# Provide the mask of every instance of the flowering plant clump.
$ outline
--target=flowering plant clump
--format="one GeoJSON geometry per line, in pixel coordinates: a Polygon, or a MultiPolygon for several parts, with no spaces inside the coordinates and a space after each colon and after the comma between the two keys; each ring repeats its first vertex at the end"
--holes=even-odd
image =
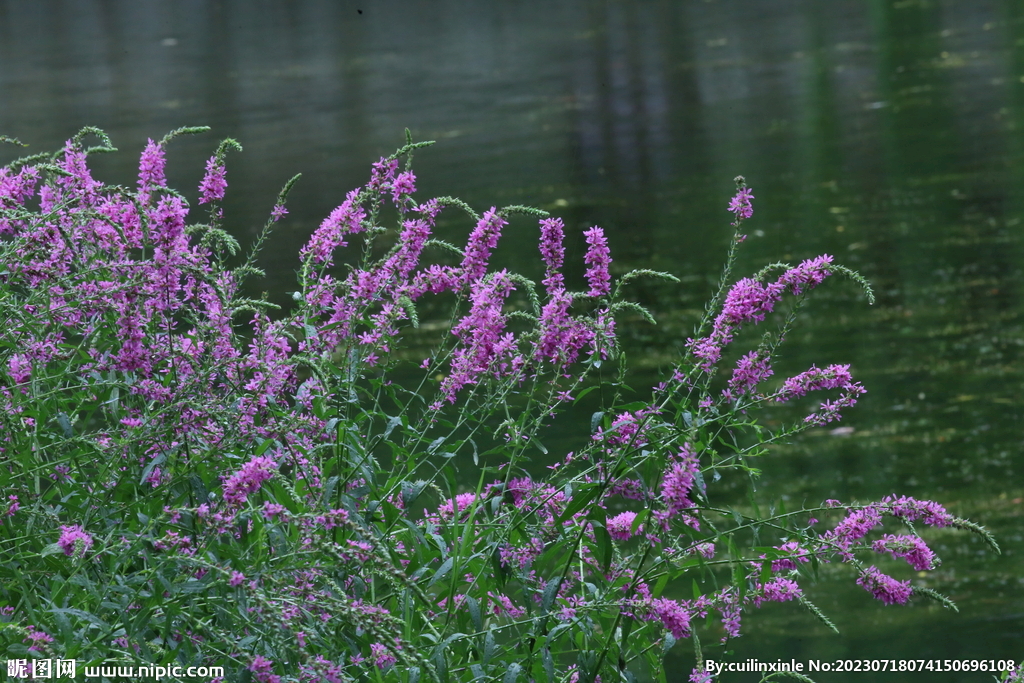
{"type": "Polygon", "coordinates": [[[120,659],[181,666],[222,666],[227,681],[587,681],[665,677],[663,657],[679,640],[692,639],[694,680],[710,680],[702,657],[741,633],[742,618],[765,603],[795,601],[829,624],[802,589],[825,563],[848,564],[850,579],[886,604],[944,597],[905,578],[939,564],[917,527],[952,527],[988,534],[933,502],[893,496],[866,504],[825,501],[818,507],[768,515],[726,503],[714,485],[724,478],[757,476],[751,460],[804,430],[837,420],[865,391],[846,365],[815,366],[794,377],[773,381],[772,359],[807,294],[835,274],[863,280],[825,255],[730,282],[742,222],[752,216],[752,195],[743,183],[730,204],[736,230],[721,285],[683,355],[645,401],[621,399],[624,356],[616,340],[617,316],[649,312],[623,298],[624,286],[637,277],[676,278],[648,270],[614,277],[608,240],[599,226],[586,230],[585,283],[568,281],[562,220],[519,205],[476,212],[453,197],[417,199],[411,142],[374,165],[368,184],[351,191],[302,247],[292,311],[239,294],[271,227],[286,216],[287,182],[246,262],[227,268],[239,245],[223,229],[220,204],[227,190],[226,140],[211,157],[197,195],[209,218],[196,220],[187,197],[165,186],[165,151],[173,138],[206,129],[182,129],[144,147],[136,189],[107,186],[90,175],[89,155],[115,151],[102,131],[86,128],[58,152],[13,161],[0,172],[0,484],[6,508],[0,515],[0,630],[8,653],[98,662],[120,659]],[[542,283],[489,265],[513,213],[538,218],[542,283]],[[554,416],[571,404],[595,405],[587,435],[572,452],[550,453],[543,443],[554,416]],[[750,417],[759,408],[800,401],[811,391],[833,396],[772,432],[750,417]],[[728,370],[723,361],[742,328],[762,323],[772,313],[782,324],[728,370]],[[437,217],[445,210],[462,212],[472,227],[462,248],[433,237],[437,217]],[[361,259],[343,268],[334,263],[351,240],[362,242],[361,259]],[[545,477],[526,466],[540,453],[549,461],[545,477]],[[435,322],[444,306],[451,306],[447,324],[435,322]],[[812,516],[833,520],[823,531],[812,516]]]}

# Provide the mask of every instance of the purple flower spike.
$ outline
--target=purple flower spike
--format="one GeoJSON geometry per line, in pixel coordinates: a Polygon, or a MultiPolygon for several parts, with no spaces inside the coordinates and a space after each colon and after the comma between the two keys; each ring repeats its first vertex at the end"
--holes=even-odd
{"type": "Polygon", "coordinates": [[[140,197],[143,203],[148,203],[152,190],[166,186],[164,147],[150,139],[140,158],[138,184],[140,188],[140,197]]]}
{"type": "Polygon", "coordinates": [[[909,580],[901,582],[880,572],[876,567],[870,566],[857,581],[858,584],[873,594],[875,598],[887,604],[906,604],[912,592],[909,580]]]}
{"type": "Polygon", "coordinates": [[[587,295],[592,297],[607,296],[610,292],[610,279],[609,267],[611,263],[610,252],[606,238],[602,229],[596,226],[584,232],[588,246],[588,250],[584,262],[589,266],[586,272],[586,277],[590,287],[587,295]]]}
{"type": "Polygon", "coordinates": [[[876,541],[872,544],[872,549],[879,553],[887,552],[894,558],[904,558],[916,570],[921,571],[933,569],[935,565],[935,554],[927,545],[924,540],[916,536],[905,535],[899,536],[889,534],[876,541]]]}
{"type": "Polygon", "coordinates": [[[78,525],[71,525],[69,526],[61,526],[61,535],[58,541],[58,545],[65,555],[80,558],[90,549],[93,543],[92,537],[84,531],[82,527],[78,525]]]}
{"type": "Polygon", "coordinates": [[[754,197],[750,188],[742,187],[731,200],[729,205],[728,210],[736,215],[737,219],[749,219],[753,213],[751,201],[754,197]]]}
{"type": "MultiPolygon", "coordinates": [[[[627,511],[607,519],[606,524],[606,529],[612,538],[619,541],[627,541],[632,535],[632,525],[636,517],[636,513],[627,511]]],[[[637,531],[642,531],[642,528],[637,531]]]]}
{"type": "Polygon", "coordinates": [[[206,173],[199,187],[201,195],[199,201],[200,205],[223,199],[227,185],[225,177],[226,170],[223,163],[214,155],[208,161],[206,167],[206,173]]]}
{"type": "Polygon", "coordinates": [[[271,478],[277,469],[277,465],[274,459],[268,456],[258,456],[244,464],[241,469],[226,479],[224,486],[224,500],[231,504],[241,504],[245,502],[248,495],[259,490],[263,482],[271,478]]]}
{"type": "Polygon", "coordinates": [[[653,612],[662,624],[677,640],[690,636],[691,632],[690,627],[691,614],[678,602],[673,600],[661,598],[652,601],[653,612]]]}
{"type": "Polygon", "coordinates": [[[486,272],[491,253],[497,245],[502,229],[508,223],[497,214],[495,206],[490,208],[478,222],[468,240],[462,265],[462,280],[464,284],[471,284],[483,278],[486,272]]]}
{"type": "Polygon", "coordinates": [[[560,270],[564,261],[564,226],[562,220],[558,218],[540,220],[541,232],[540,249],[546,268],[545,278],[543,282],[547,288],[548,293],[553,296],[556,291],[561,290],[564,286],[564,280],[560,270]]]}

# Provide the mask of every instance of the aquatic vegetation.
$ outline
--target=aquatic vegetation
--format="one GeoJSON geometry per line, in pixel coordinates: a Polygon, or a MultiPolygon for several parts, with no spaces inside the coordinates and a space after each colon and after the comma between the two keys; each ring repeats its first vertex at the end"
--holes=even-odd
{"type": "Polygon", "coordinates": [[[992,537],[934,502],[894,496],[867,503],[829,501],[800,511],[759,510],[755,496],[738,506],[715,492],[720,481],[755,480],[768,447],[835,420],[865,392],[848,365],[829,365],[777,380],[771,362],[809,293],[833,275],[845,275],[872,297],[867,282],[826,255],[730,281],[743,222],[753,216],[752,193],[741,179],[730,205],[736,230],[720,286],[684,353],[645,400],[633,400],[623,382],[627,361],[616,340],[616,315],[648,312],[623,296],[630,280],[674,276],[642,269],[613,277],[612,251],[601,227],[585,230],[584,290],[567,281],[563,221],[522,205],[477,211],[453,197],[417,200],[412,141],[373,165],[368,184],[350,191],[301,248],[294,305],[288,312],[240,293],[273,226],[285,217],[290,180],[273,203],[267,225],[243,264],[228,268],[240,245],[222,228],[229,139],[211,157],[197,195],[207,217],[197,224],[185,195],[165,186],[165,152],[173,138],[205,129],[181,129],[145,146],[134,190],[93,180],[88,155],[115,151],[103,132],[86,128],[59,152],[16,160],[0,172],[0,459],[0,491],[9,503],[0,520],[0,633],[8,652],[24,658],[218,667],[229,681],[469,680],[608,681],[615,677],[666,679],[662,658],[682,639],[693,641],[693,680],[709,680],[703,659],[740,635],[743,617],[767,602],[796,602],[831,626],[802,589],[824,563],[849,564],[849,578],[885,604],[948,599],[907,579],[939,562],[915,526],[953,527],[992,537]],[[544,285],[489,265],[513,213],[537,218],[544,285]],[[542,441],[570,405],[594,406],[587,435],[571,453],[551,453],[542,441]],[[412,357],[404,340],[420,326],[420,313],[448,306],[450,318],[427,358],[412,357]],[[803,401],[809,392],[832,392],[832,398],[799,408],[792,424],[769,430],[753,417],[759,408],[803,401]],[[462,249],[433,236],[437,218],[445,209],[463,213],[472,227],[462,249]],[[730,369],[723,367],[728,348],[771,315],[780,323],[730,369]],[[356,239],[363,247],[345,266],[334,261],[356,239]],[[541,455],[547,475],[532,464],[541,455]]]}

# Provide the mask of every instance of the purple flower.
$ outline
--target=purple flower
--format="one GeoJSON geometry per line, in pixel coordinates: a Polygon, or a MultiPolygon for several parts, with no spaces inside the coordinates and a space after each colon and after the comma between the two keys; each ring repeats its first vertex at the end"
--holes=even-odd
{"type": "Polygon", "coordinates": [[[346,246],[344,235],[358,233],[363,231],[362,221],[366,216],[365,211],[359,202],[361,189],[357,188],[348,193],[344,202],[332,211],[330,215],[325,219],[311,237],[300,253],[303,259],[311,257],[315,263],[331,265],[334,248],[346,246]]]}
{"type": "Polygon", "coordinates": [[[698,459],[687,444],[679,453],[681,459],[672,463],[664,473],[661,490],[662,501],[670,514],[675,515],[694,507],[694,503],[689,499],[689,494],[693,487],[699,467],[698,459]]]}
{"type": "Polygon", "coordinates": [[[865,537],[869,532],[882,523],[881,513],[878,505],[874,504],[850,512],[847,517],[832,530],[823,534],[822,538],[827,541],[834,542],[844,555],[853,543],[865,537]]]}
{"type": "Polygon", "coordinates": [[[691,683],[712,683],[712,675],[709,671],[695,667],[692,671],[688,680],[691,683]]]}
{"type": "Polygon", "coordinates": [[[283,204],[276,204],[273,208],[271,214],[271,220],[275,222],[279,221],[283,217],[288,214],[288,210],[286,208],[283,204]]]}
{"type": "Polygon", "coordinates": [[[507,272],[503,270],[484,279],[474,281],[471,287],[471,307],[469,313],[451,330],[463,343],[452,352],[451,374],[442,382],[441,392],[450,403],[454,403],[457,392],[466,385],[475,384],[484,373],[491,372],[501,375],[503,365],[507,370],[508,364],[500,361],[510,357],[515,349],[515,339],[511,333],[504,334],[506,319],[502,310],[505,298],[515,289],[507,272]]]}
{"type": "Polygon", "coordinates": [[[20,384],[28,382],[31,378],[32,372],[32,360],[28,355],[19,353],[13,353],[8,362],[8,373],[15,384],[20,384]]]}
{"type": "MultiPolygon", "coordinates": [[[[636,512],[627,511],[619,514],[606,520],[606,529],[612,538],[619,541],[627,541],[633,535],[632,525],[636,517],[636,512]]],[[[642,524],[638,531],[642,533],[642,524]]]]}
{"type": "Polygon", "coordinates": [[[374,664],[380,669],[385,670],[395,664],[397,660],[395,656],[387,650],[385,645],[378,643],[373,643],[371,646],[371,656],[374,660],[374,664]]]}
{"type": "Polygon", "coordinates": [[[668,599],[660,598],[652,601],[651,605],[654,615],[660,620],[662,624],[677,640],[691,635],[690,626],[691,615],[679,602],[668,599]]]}
{"type": "Polygon", "coordinates": [[[797,562],[806,563],[809,561],[809,551],[801,547],[798,541],[791,541],[776,547],[778,551],[791,554],[792,558],[784,558],[773,560],[771,568],[773,572],[779,572],[797,569],[797,562]]]}
{"type": "Polygon", "coordinates": [[[558,218],[540,220],[541,233],[540,244],[540,251],[546,267],[545,278],[542,283],[547,287],[548,294],[552,296],[563,288],[564,279],[560,271],[564,261],[564,226],[562,220],[558,218]]]}
{"type": "Polygon", "coordinates": [[[491,254],[498,242],[502,228],[508,223],[497,214],[495,207],[491,207],[479,220],[468,240],[461,266],[461,277],[463,284],[471,284],[484,277],[491,254]]]}
{"type": "Polygon", "coordinates": [[[141,203],[147,204],[153,190],[157,188],[166,187],[165,170],[165,161],[163,145],[156,143],[150,138],[140,158],[138,182],[140,199],[141,203]]]}
{"type": "Polygon", "coordinates": [[[832,256],[825,254],[812,259],[805,260],[798,266],[787,271],[778,279],[778,283],[786,285],[795,296],[801,294],[805,288],[811,289],[822,283],[831,273],[828,266],[833,260],[832,256]]]}
{"type": "Polygon", "coordinates": [[[61,535],[57,543],[65,555],[77,558],[83,557],[93,544],[93,538],[83,530],[82,526],[76,525],[71,525],[67,526],[61,526],[61,535]]]}
{"type": "Polygon", "coordinates": [[[920,537],[907,535],[897,536],[889,533],[881,539],[875,541],[872,545],[872,549],[879,553],[887,552],[894,558],[904,558],[916,570],[920,571],[934,569],[935,561],[935,554],[920,537]]]}
{"type": "Polygon", "coordinates": [[[607,296],[610,292],[610,279],[609,267],[611,263],[610,252],[603,230],[596,226],[584,232],[588,246],[587,252],[584,260],[588,266],[586,277],[590,287],[587,295],[592,297],[607,296]]]}
{"type": "Polygon", "coordinates": [[[248,669],[255,674],[254,679],[260,683],[280,683],[281,677],[271,673],[273,665],[273,661],[256,654],[248,669]]]}
{"type": "Polygon", "coordinates": [[[875,567],[871,565],[861,576],[857,581],[858,584],[873,594],[875,598],[882,601],[886,604],[906,604],[912,592],[909,581],[900,582],[882,573],[875,567]]]}
{"type": "Polygon", "coordinates": [[[200,184],[199,188],[201,195],[199,201],[200,204],[221,200],[224,196],[227,185],[225,177],[226,170],[222,160],[218,159],[217,155],[213,155],[208,161],[206,165],[206,172],[200,184]]]}
{"type": "MultiPolygon", "coordinates": [[[[13,494],[8,496],[8,499],[10,502],[7,509],[4,513],[3,517],[10,517],[14,515],[20,508],[19,500],[17,495],[13,494]]],[[[2,523],[1,519],[0,523],[2,523]]]]}
{"type": "Polygon", "coordinates": [[[401,197],[410,195],[415,192],[415,175],[410,171],[398,174],[395,178],[392,187],[392,197],[394,202],[398,203],[401,197]]]}
{"type": "Polygon", "coordinates": [[[820,412],[809,415],[804,421],[821,426],[841,417],[840,410],[856,404],[856,397],[866,393],[866,389],[859,383],[852,380],[848,365],[831,365],[823,370],[812,366],[809,370],[786,380],[782,388],[775,396],[777,402],[783,402],[806,395],[810,391],[836,389],[842,389],[844,393],[835,401],[826,401],[820,404],[820,412]]]}
{"type": "Polygon", "coordinates": [[[754,389],[756,385],[773,375],[773,371],[767,359],[762,359],[755,350],[747,354],[738,361],[729,382],[729,393],[731,398],[735,399],[754,389]]]}
{"type": "Polygon", "coordinates": [[[751,201],[754,197],[750,188],[742,187],[731,200],[729,205],[728,210],[736,215],[737,219],[749,219],[753,213],[751,201]]]}
{"type": "Polygon", "coordinates": [[[391,273],[404,282],[417,266],[423,249],[431,233],[433,225],[432,220],[418,219],[411,219],[403,221],[403,230],[399,239],[399,250],[381,269],[391,273]]]}
{"type": "Polygon", "coordinates": [[[759,606],[763,601],[782,602],[798,599],[802,594],[802,590],[795,581],[782,577],[775,577],[762,585],[760,595],[755,598],[755,605],[759,606]]]}
{"type": "Polygon", "coordinates": [[[31,652],[36,652],[41,653],[45,651],[40,647],[54,642],[54,638],[41,630],[37,630],[35,626],[29,625],[26,630],[27,634],[23,641],[32,643],[27,649],[31,652]]]}
{"type": "Polygon", "coordinates": [[[783,287],[777,283],[765,285],[751,278],[744,278],[735,283],[726,296],[720,318],[716,320],[716,327],[720,327],[720,322],[735,327],[747,322],[760,322],[764,320],[765,315],[773,310],[775,304],[780,301],[783,287]]]}
{"type": "Polygon", "coordinates": [[[559,365],[569,365],[576,361],[581,350],[589,344],[594,345],[596,336],[594,330],[584,323],[573,319],[568,312],[572,302],[572,296],[564,290],[556,290],[542,309],[539,327],[539,338],[534,356],[536,360],[548,359],[559,365]]]}
{"type": "Polygon", "coordinates": [[[242,584],[245,580],[244,574],[238,571],[233,571],[228,583],[232,587],[236,587],[242,584]]]}
{"type": "Polygon", "coordinates": [[[376,163],[372,164],[371,180],[366,187],[376,192],[382,191],[392,184],[399,163],[397,159],[387,159],[383,157],[376,163]]]}
{"type": "Polygon", "coordinates": [[[954,520],[953,516],[945,510],[943,506],[936,502],[930,501],[920,501],[913,498],[904,496],[897,499],[893,496],[889,496],[880,501],[886,511],[895,516],[911,522],[921,519],[929,526],[943,527],[951,525],[954,520]]]}
{"type": "Polygon", "coordinates": [[[730,638],[738,638],[741,634],[742,608],[733,595],[729,595],[727,600],[718,608],[722,618],[722,622],[726,635],[722,640],[723,643],[730,638]]]}
{"type": "Polygon", "coordinates": [[[277,469],[277,464],[274,459],[268,456],[258,456],[243,465],[241,469],[227,478],[224,484],[224,500],[231,504],[240,505],[246,501],[248,495],[259,490],[263,482],[273,477],[274,473],[277,469]]]}

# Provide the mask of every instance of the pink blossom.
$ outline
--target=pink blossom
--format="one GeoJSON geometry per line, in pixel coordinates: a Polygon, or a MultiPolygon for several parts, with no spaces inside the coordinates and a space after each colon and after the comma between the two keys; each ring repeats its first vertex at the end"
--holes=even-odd
{"type": "Polygon", "coordinates": [[[66,526],[61,526],[61,534],[57,543],[65,555],[79,558],[83,557],[93,545],[93,539],[80,525],[70,525],[66,526]]]}
{"type": "Polygon", "coordinates": [[[728,210],[736,215],[737,219],[749,219],[753,213],[751,201],[754,197],[750,188],[742,187],[730,201],[728,210]]]}
{"type": "Polygon", "coordinates": [[[755,605],[759,606],[763,601],[781,602],[799,599],[802,594],[802,590],[796,582],[790,579],[782,577],[775,577],[759,586],[761,593],[754,599],[755,605]]]}
{"type": "Polygon", "coordinates": [[[395,656],[382,644],[374,642],[371,646],[371,656],[374,660],[374,664],[380,669],[385,670],[389,668],[395,664],[397,660],[395,656]]]}
{"type": "Polygon", "coordinates": [[[508,223],[502,217],[497,214],[495,207],[491,207],[480,219],[471,234],[468,241],[461,266],[461,280],[463,284],[470,285],[484,277],[491,254],[498,242],[502,229],[508,223]]]}
{"type": "Polygon", "coordinates": [[[691,447],[687,443],[679,452],[678,459],[671,463],[664,473],[661,488],[661,499],[670,515],[677,515],[688,509],[695,507],[689,496],[696,480],[696,475],[699,470],[699,462],[691,447]]]}
{"type": "Polygon", "coordinates": [[[924,540],[917,536],[904,535],[898,536],[889,534],[877,540],[872,545],[872,549],[879,553],[887,552],[894,558],[904,558],[916,570],[920,571],[933,569],[935,564],[935,554],[927,545],[924,540]]]}
{"type": "Polygon", "coordinates": [[[901,582],[881,573],[876,567],[870,566],[857,581],[858,584],[873,594],[875,598],[887,604],[906,604],[912,592],[909,580],[901,582]]]}
{"type": "Polygon", "coordinates": [[[215,155],[208,160],[206,167],[206,172],[200,184],[199,188],[201,195],[199,201],[200,205],[223,199],[227,185],[225,177],[226,170],[223,162],[215,155]]]}
{"type": "Polygon", "coordinates": [[[546,267],[544,283],[550,296],[564,288],[564,278],[560,272],[564,259],[564,226],[562,220],[558,218],[550,218],[540,220],[541,233],[540,244],[540,251],[546,267]]]}
{"type": "Polygon", "coordinates": [[[156,143],[150,138],[140,158],[138,181],[140,200],[142,204],[148,204],[153,189],[166,187],[164,149],[163,145],[156,143]]]}
{"type": "Polygon", "coordinates": [[[690,625],[691,615],[678,601],[662,598],[652,600],[651,604],[654,615],[660,620],[662,624],[677,640],[690,636],[690,625]]]}
{"type": "MultiPolygon", "coordinates": [[[[633,535],[632,525],[636,517],[636,512],[627,511],[619,514],[606,520],[606,529],[609,535],[614,539],[620,541],[627,541],[633,535]]],[[[642,525],[637,531],[642,533],[642,525]]]]}
{"type": "Polygon", "coordinates": [[[610,283],[611,279],[609,269],[611,262],[610,252],[604,230],[596,226],[584,232],[588,248],[585,258],[585,262],[588,266],[586,277],[590,287],[587,296],[595,297],[606,296],[610,293],[610,283]]]}
{"type": "Polygon", "coordinates": [[[955,518],[939,503],[931,501],[921,501],[905,496],[898,498],[894,496],[888,496],[882,500],[881,504],[886,511],[895,516],[911,522],[921,519],[926,525],[940,527],[950,526],[955,518]]]}
{"type": "Polygon", "coordinates": [[[259,490],[263,482],[273,477],[277,469],[277,462],[269,456],[258,456],[243,465],[241,469],[227,478],[224,484],[224,500],[230,504],[239,505],[246,501],[248,495],[259,490]]]}

